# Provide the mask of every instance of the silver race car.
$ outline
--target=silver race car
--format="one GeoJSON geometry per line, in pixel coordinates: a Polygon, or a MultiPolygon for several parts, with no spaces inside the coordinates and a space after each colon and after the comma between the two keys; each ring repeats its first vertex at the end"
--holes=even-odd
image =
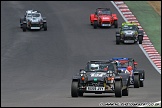
{"type": "Polygon", "coordinates": [[[33,29],[41,30],[43,28],[45,32],[47,29],[47,25],[46,18],[44,17],[42,17],[41,13],[39,11],[33,10],[27,10],[23,18],[20,18],[20,26],[23,30],[24,32],[28,29],[32,30],[33,29]]]}

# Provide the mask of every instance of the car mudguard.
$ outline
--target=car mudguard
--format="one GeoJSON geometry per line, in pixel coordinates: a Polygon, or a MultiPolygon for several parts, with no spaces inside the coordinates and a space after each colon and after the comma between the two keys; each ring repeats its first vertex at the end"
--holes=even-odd
{"type": "Polygon", "coordinates": [[[129,79],[130,75],[126,73],[119,73],[119,74],[122,78],[122,80],[123,86],[127,86],[128,84],[129,79]]]}
{"type": "Polygon", "coordinates": [[[24,21],[23,20],[23,24],[26,24],[28,22],[24,21]]]}
{"type": "Polygon", "coordinates": [[[122,76],[115,76],[114,80],[122,80],[122,76]]]}
{"type": "Polygon", "coordinates": [[[120,34],[116,33],[116,37],[120,37],[120,34]]]}
{"type": "Polygon", "coordinates": [[[112,14],[112,16],[114,20],[118,20],[117,15],[116,14],[112,14]]]}
{"type": "Polygon", "coordinates": [[[116,33],[116,37],[120,37],[120,33],[117,29],[116,33]]]}
{"type": "Polygon", "coordinates": [[[143,70],[135,70],[139,72],[140,76],[140,78],[145,79],[145,71],[143,70]]]}
{"type": "Polygon", "coordinates": [[[141,36],[139,35],[143,36],[143,30],[139,30],[138,32],[138,36],[141,36]]]}
{"type": "Polygon", "coordinates": [[[81,76],[73,76],[72,79],[72,81],[79,81],[80,77],[81,76]]]}
{"type": "Polygon", "coordinates": [[[97,20],[97,18],[95,14],[91,14],[90,17],[90,21],[93,22],[95,21],[93,20],[97,20]]]}
{"type": "Polygon", "coordinates": [[[46,23],[46,20],[43,20],[43,23],[46,23]]]}
{"type": "Polygon", "coordinates": [[[138,75],[139,73],[140,72],[136,70],[132,73],[135,75],[138,75]]]}
{"type": "Polygon", "coordinates": [[[44,21],[45,19],[46,21],[46,17],[42,17],[44,21]]]}

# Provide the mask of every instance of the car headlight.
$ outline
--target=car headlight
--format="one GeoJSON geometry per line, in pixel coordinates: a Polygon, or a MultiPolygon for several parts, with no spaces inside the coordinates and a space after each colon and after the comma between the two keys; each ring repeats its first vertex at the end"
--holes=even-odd
{"type": "Polygon", "coordinates": [[[82,76],[86,74],[86,71],[84,70],[80,70],[80,75],[82,76]]]}

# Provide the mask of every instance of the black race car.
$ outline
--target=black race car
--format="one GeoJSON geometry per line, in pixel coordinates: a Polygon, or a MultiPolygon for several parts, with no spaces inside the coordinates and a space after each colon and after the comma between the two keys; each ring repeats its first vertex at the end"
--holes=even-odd
{"type": "Polygon", "coordinates": [[[120,29],[116,31],[116,44],[120,44],[121,42],[124,43],[136,43],[138,40],[139,44],[142,44],[143,38],[143,30],[139,30],[138,25],[134,23],[130,22],[124,22],[120,28],[119,26],[120,29]]]}
{"type": "Polygon", "coordinates": [[[116,65],[118,64],[116,62],[108,61],[95,60],[93,61],[89,61],[87,64],[85,69],[81,69],[79,73],[78,72],[75,76],[74,75],[72,79],[71,90],[71,96],[74,97],[83,96],[83,93],[93,93],[97,94],[108,93],[115,93],[115,97],[117,97],[128,96],[129,88],[129,81],[130,79],[129,74],[122,73],[118,73],[116,65]]]}
{"type": "Polygon", "coordinates": [[[130,85],[133,85],[135,89],[136,88],[142,87],[144,86],[145,72],[145,71],[141,69],[137,69],[137,62],[132,58],[116,57],[115,57],[111,59],[117,62],[117,69],[121,71],[121,73],[129,73],[130,75],[130,85]]]}

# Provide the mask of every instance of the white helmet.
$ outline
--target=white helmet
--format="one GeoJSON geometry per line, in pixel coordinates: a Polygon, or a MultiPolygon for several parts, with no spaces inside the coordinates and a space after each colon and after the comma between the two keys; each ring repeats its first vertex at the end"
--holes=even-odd
{"type": "Polygon", "coordinates": [[[99,70],[99,64],[91,64],[90,67],[91,71],[99,70]]]}

